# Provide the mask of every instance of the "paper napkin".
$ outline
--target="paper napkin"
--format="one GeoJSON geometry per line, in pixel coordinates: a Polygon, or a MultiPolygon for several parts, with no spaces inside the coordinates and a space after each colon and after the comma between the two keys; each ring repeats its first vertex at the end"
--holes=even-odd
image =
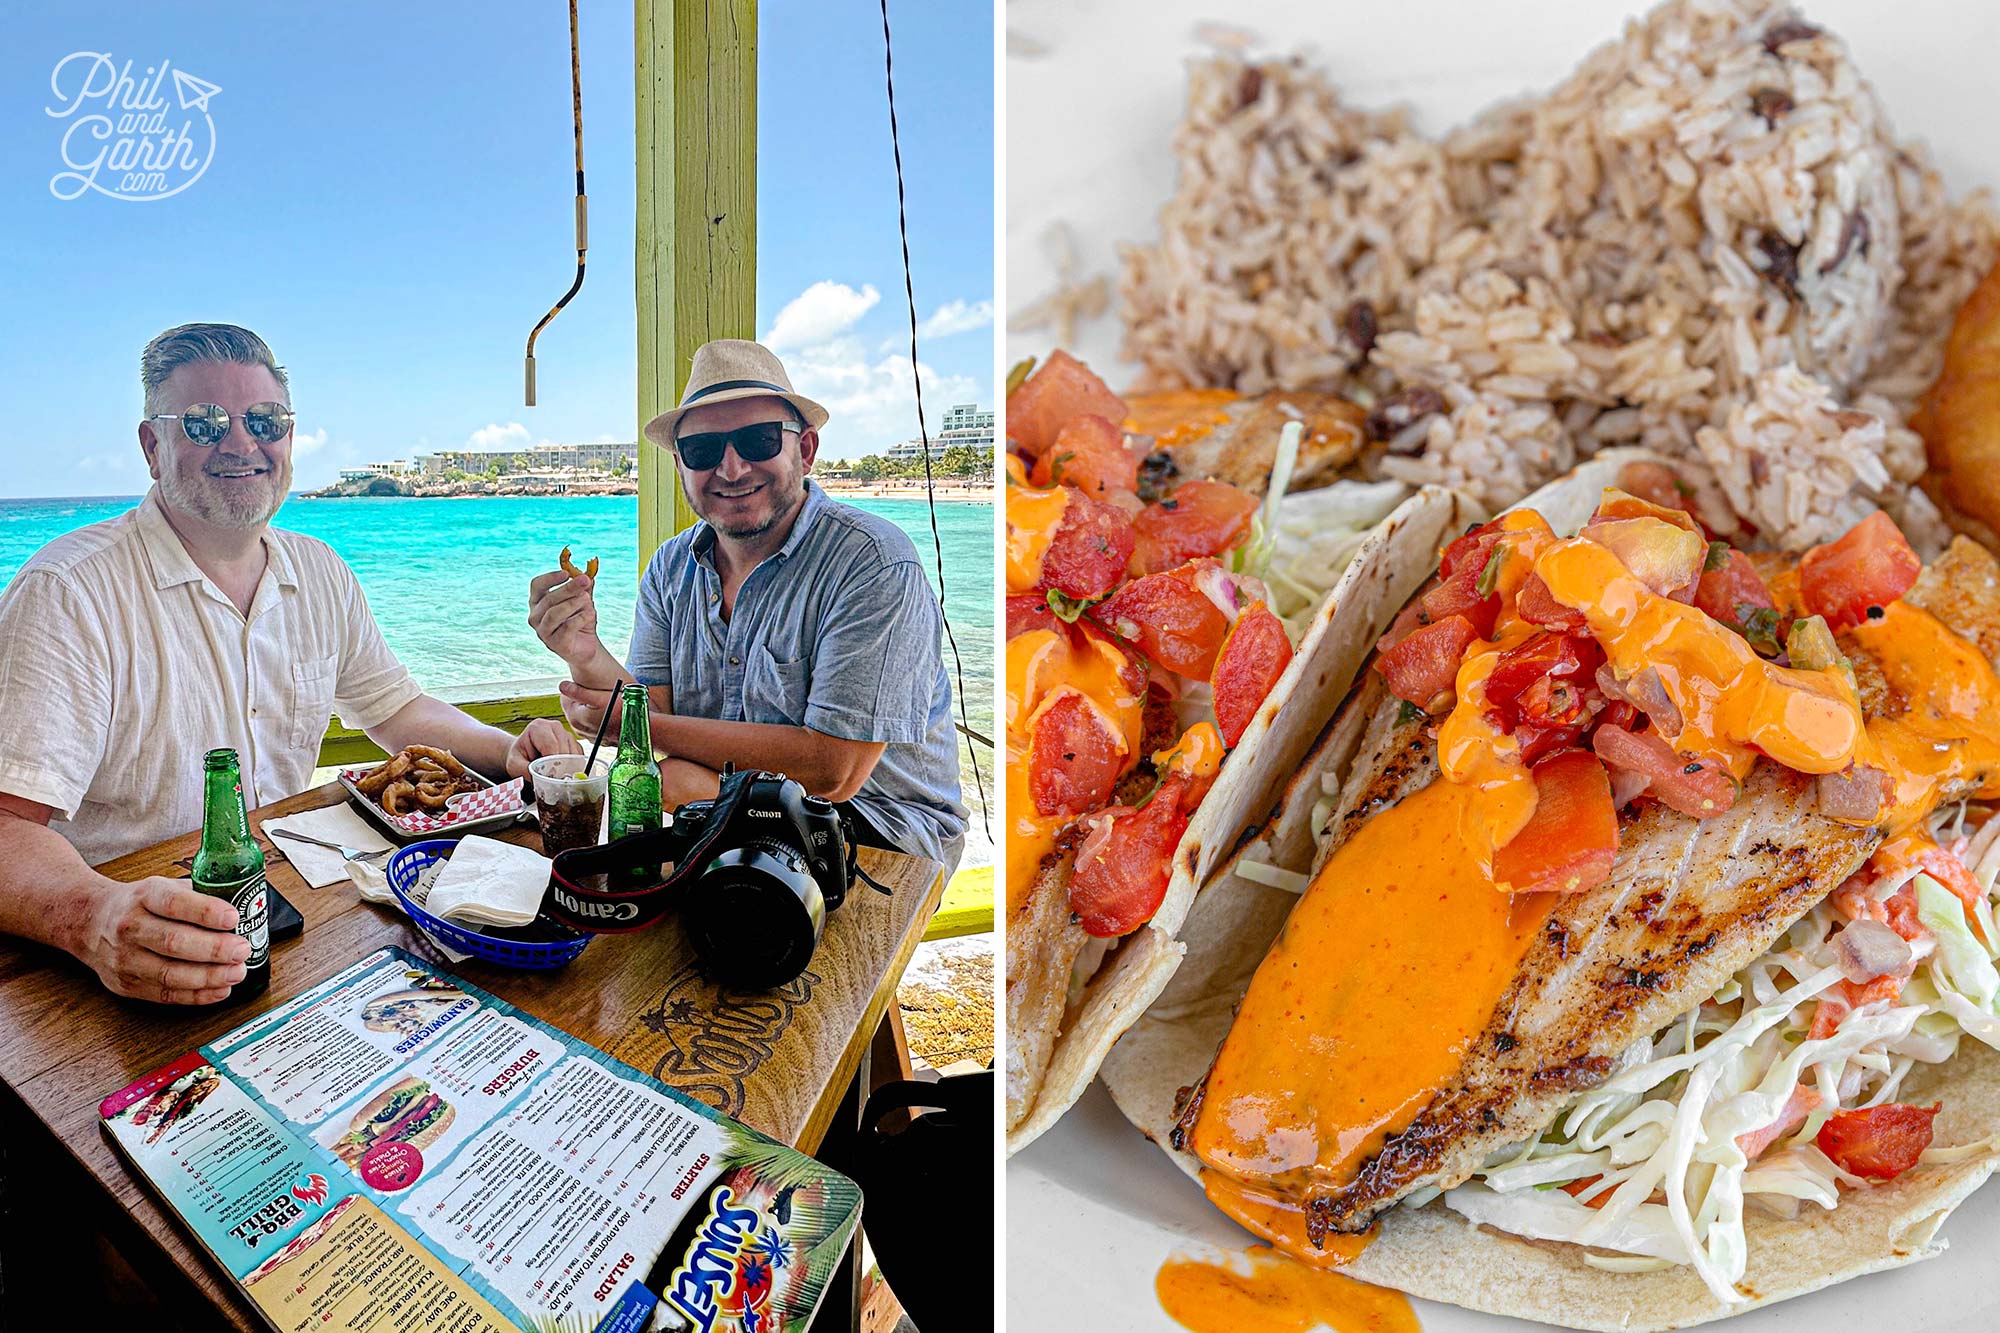
{"type": "Polygon", "coordinates": [[[288,830],[363,851],[380,851],[393,845],[346,802],[265,822],[262,830],[312,888],[322,888],[352,877],[340,852],[272,834],[288,830]]]}
{"type": "Polygon", "coordinates": [[[551,860],[526,847],[474,835],[462,839],[431,889],[424,907],[433,914],[476,929],[481,926],[524,926],[535,920],[549,882],[551,860]]]}

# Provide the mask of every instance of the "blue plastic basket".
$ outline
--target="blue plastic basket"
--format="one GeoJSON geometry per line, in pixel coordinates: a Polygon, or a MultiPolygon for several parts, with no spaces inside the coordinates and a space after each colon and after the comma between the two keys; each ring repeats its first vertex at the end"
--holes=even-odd
{"type": "Polygon", "coordinates": [[[548,970],[566,965],[581,954],[593,937],[554,926],[546,927],[563,937],[544,941],[526,941],[485,935],[431,914],[409,896],[421,873],[434,862],[448,858],[459,842],[458,838],[415,842],[396,851],[387,862],[386,876],[390,889],[411,919],[440,945],[497,964],[525,970],[548,970]]]}

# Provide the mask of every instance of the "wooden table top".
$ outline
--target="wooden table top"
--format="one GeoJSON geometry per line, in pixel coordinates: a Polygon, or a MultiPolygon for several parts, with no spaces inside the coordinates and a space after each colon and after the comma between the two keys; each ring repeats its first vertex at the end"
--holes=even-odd
{"type": "MultiPolygon", "coordinates": [[[[942,866],[925,859],[868,848],[859,851],[862,868],[894,892],[886,897],[858,883],[829,921],[808,971],[780,991],[723,992],[700,976],[681,930],[672,920],[634,935],[598,937],[574,963],[552,972],[520,972],[472,960],[450,965],[399,910],[363,902],[351,882],[311,890],[261,829],[265,820],[338,803],[345,793],[333,782],[250,813],[266,857],[268,878],[302,913],[304,934],[273,946],[272,986],[256,1001],[208,1013],[169,1009],[113,997],[83,965],[62,952],[0,935],[0,1080],[240,1329],[261,1329],[265,1324],[159,1200],[125,1165],[99,1127],[97,1108],[102,1097],[276,1006],[381,947],[398,945],[761,1131],[811,1153],[818,1147],[944,888],[942,866]]],[[[114,879],[132,880],[156,873],[184,878],[200,837],[196,831],[99,867],[114,879]]],[[[539,846],[532,824],[501,833],[505,840],[539,846]]]]}

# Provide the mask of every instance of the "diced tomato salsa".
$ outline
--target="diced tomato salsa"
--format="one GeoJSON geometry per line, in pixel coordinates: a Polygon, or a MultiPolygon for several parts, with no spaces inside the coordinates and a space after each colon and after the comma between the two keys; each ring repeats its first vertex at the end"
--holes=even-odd
{"type": "Polygon", "coordinates": [[[1261,602],[1255,602],[1240,614],[1217,656],[1211,681],[1218,729],[1226,746],[1235,747],[1270,691],[1292,659],[1293,651],[1284,623],[1261,602]]]}
{"type": "Polygon", "coordinates": [[[1190,779],[1179,773],[1168,774],[1145,803],[1134,810],[1105,814],[1110,821],[1109,834],[1087,855],[1081,853],[1070,881],[1070,909],[1086,933],[1099,937],[1117,937],[1138,928],[1158,910],[1170,880],[1172,855],[1187,827],[1190,812],[1182,807],[1190,779]]]}
{"type": "Polygon", "coordinates": [[[1125,403],[1096,375],[1071,355],[1059,350],[1051,353],[1032,375],[1008,395],[1006,405],[1006,433],[1030,459],[1037,459],[1054,443],[1064,426],[1079,416],[1094,414],[1115,423],[1122,422],[1127,414],[1125,403]]]}
{"type": "Polygon", "coordinates": [[[1593,738],[1595,752],[1609,767],[1631,771],[1648,779],[1647,793],[1676,811],[1698,818],[1715,817],[1728,811],[1733,805],[1738,791],[1733,776],[1715,764],[1690,759],[1678,753],[1654,731],[1635,732],[1600,725],[1593,738]]]}
{"type": "Polygon", "coordinates": [[[1106,499],[1114,492],[1136,492],[1138,484],[1138,461],[1125,442],[1123,431],[1114,420],[1091,413],[1075,418],[1063,426],[1050,447],[1036,461],[1030,477],[1035,486],[1069,485],[1096,499],[1106,499]]]}
{"type": "Polygon", "coordinates": [[[1147,657],[1167,669],[1196,680],[1207,680],[1230,627],[1226,614],[1196,586],[1194,569],[1184,567],[1131,580],[1089,612],[1094,621],[1137,646],[1147,657]]]}
{"type": "Polygon", "coordinates": [[[1466,617],[1454,615],[1437,623],[1424,625],[1408,633],[1402,640],[1378,656],[1374,667],[1383,674],[1391,694],[1428,711],[1454,687],[1459,664],[1468,646],[1481,636],[1466,617]]]}
{"type": "Polygon", "coordinates": [[[1887,1181],[1914,1167],[1933,1139],[1933,1121],[1941,1109],[1941,1103],[1925,1108],[1899,1103],[1887,1103],[1873,1107],[1835,1112],[1822,1126],[1816,1138],[1817,1146],[1841,1169],[1871,1180],[1887,1181]]]}
{"type": "Polygon", "coordinates": [[[1712,618],[1726,625],[1742,627],[1755,610],[1774,608],[1775,602],[1749,557],[1742,552],[1731,549],[1721,558],[1719,568],[1703,570],[1696,593],[1695,605],[1712,618]]]}
{"type": "Polygon", "coordinates": [[[1139,575],[1162,572],[1200,557],[1219,556],[1241,544],[1247,538],[1258,498],[1226,483],[1202,479],[1181,483],[1169,498],[1149,504],[1132,521],[1136,536],[1133,573],[1139,575]]]}
{"type": "Polygon", "coordinates": [[[1044,708],[1033,726],[1029,755],[1029,789],[1040,815],[1078,816],[1108,801],[1125,764],[1117,732],[1082,693],[1068,689],[1044,708]]]}
{"type": "Polygon", "coordinates": [[[1006,638],[1010,640],[1033,630],[1054,630],[1061,623],[1049,608],[1045,593],[1010,594],[1006,599],[1006,638]]]}
{"type": "Polygon", "coordinates": [[[1592,681],[1605,656],[1594,640],[1582,635],[1567,635],[1550,632],[1538,634],[1503,654],[1485,682],[1487,702],[1501,711],[1504,729],[1509,731],[1524,718],[1540,726],[1572,724],[1580,720],[1589,698],[1597,694],[1592,681]],[[1523,698],[1532,689],[1540,691],[1534,701],[1523,698]]]}
{"type": "Polygon", "coordinates": [[[1875,511],[1835,542],[1815,547],[1804,555],[1799,566],[1800,592],[1809,612],[1823,616],[1835,633],[1868,620],[1870,607],[1880,608],[1902,597],[1914,584],[1921,571],[1921,562],[1900,530],[1885,512],[1875,511]]]}
{"type": "Polygon", "coordinates": [[[1583,631],[1588,625],[1583,611],[1565,606],[1554,598],[1545,581],[1531,573],[1524,582],[1516,599],[1515,613],[1526,622],[1571,633],[1583,631]]]}
{"type": "Polygon", "coordinates": [[[1123,510],[1070,489],[1070,501],[1043,560],[1040,589],[1053,589],[1077,600],[1093,600],[1109,594],[1123,578],[1131,558],[1135,540],[1132,520],[1123,510]]]}
{"type": "Polygon", "coordinates": [[[1591,890],[1609,878],[1617,853],[1618,827],[1609,780],[1603,765],[1590,753],[1570,748],[1543,759],[1531,768],[1537,796],[1535,812],[1520,833],[1496,851],[1493,870],[1496,886],[1509,893],[1553,892],[1571,893],[1591,890]]]}

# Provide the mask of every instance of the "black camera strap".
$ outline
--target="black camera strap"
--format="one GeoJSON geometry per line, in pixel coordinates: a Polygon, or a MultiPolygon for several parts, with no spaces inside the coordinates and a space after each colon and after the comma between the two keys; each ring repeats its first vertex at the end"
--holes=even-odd
{"type": "Polygon", "coordinates": [[[699,867],[747,798],[755,772],[730,772],[723,774],[713,814],[699,838],[690,846],[670,827],[633,834],[606,844],[564,852],[555,857],[542,911],[572,930],[591,933],[630,933],[652,925],[672,910],[682,883],[699,867]],[[671,856],[678,858],[674,872],[663,880],[621,884],[620,878],[638,868],[657,867],[671,856]]]}

